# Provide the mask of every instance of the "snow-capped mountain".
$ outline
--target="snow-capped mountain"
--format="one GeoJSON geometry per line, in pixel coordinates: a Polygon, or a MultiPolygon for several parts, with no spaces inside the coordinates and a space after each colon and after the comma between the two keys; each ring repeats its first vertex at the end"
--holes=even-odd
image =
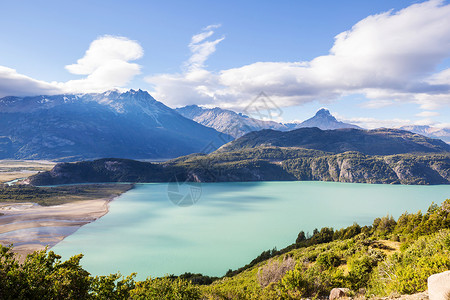
{"type": "Polygon", "coordinates": [[[338,121],[332,116],[328,110],[323,108],[318,111],[315,116],[305,121],[298,123],[280,123],[272,121],[266,121],[258,120],[236,112],[219,108],[208,109],[200,107],[196,105],[191,105],[176,109],[180,114],[201,124],[215,129],[218,131],[226,133],[238,138],[249,132],[262,130],[263,129],[270,129],[284,131],[307,127],[317,127],[323,130],[331,129],[350,128],[360,128],[359,126],[338,121]]]}
{"type": "Polygon", "coordinates": [[[244,135],[249,132],[265,129],[271,129],[284,131],[289,129],[283,124],[272,121],[266,121],[258,120],[230,110],[222,109],[217,107],[212,109],[203,108],[196,105],[190,105],[180,108],[176,108],[176,111],[185,117],[193,120],[205,126],[213,128],[221,132],[226,133],[236,138],[244,135]]]}
{"type": "Polygon", "coordinates": [[[407,126],[403,126],[399,128],[405,130],[406,130],[433,138],[437,138],[442,140],[448,143],[450,143],[450,128],[438,128],[426,125],[409,125],[407,126]]]}
{"type": "Polygon", "coordinates": [[[157,101],[148,92],[131,90],[126,92],[112,91],[101,93],[27,97],[5,97],[0,99],[0,158],[33,159],[64,159],[68,160],[96,158],[100,157],[147,158],[169,158],[196,152],[210,152],[232,139],[228,136],[183,117],[172,109],[157,101]]]}
{"type": "Polygon", "coordinates": [[[337,129],[346,128],[352,128],[361,129],[359,126],[339,121],[330,113],[328,109],[322,108],[316,112],[315,116],[302,122],[295,126],[295,128],[316,127],[323,130],[337,129]]]}

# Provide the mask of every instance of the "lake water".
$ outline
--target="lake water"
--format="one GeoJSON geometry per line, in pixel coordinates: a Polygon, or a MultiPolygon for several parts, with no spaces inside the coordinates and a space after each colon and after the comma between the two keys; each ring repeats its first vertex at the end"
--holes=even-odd
{"type": "Polygon", "coordinates": [[[94,275],[104,275],[119,271],[125,275],[138,271],[137,279],[144,279],[148,276],[159,276],[192,272],[218,276],[224,275],[228,269],[235,269],[248,263],[263,251],[275,247],[280,249],[294,242],[299,231],[312,232],[314,228],[331,227],[337,229],[357,223],[361,225],[371,225],[374,218],[391,214],[396,218],[406,211],[410,212],[425,211],[432,202],[440,204],[450,196],[450,185],[427,186],[377,185],[322,182],[249,182],[245,183],[206,183],[201,185],[201,197],[197,203],[188,207],[175,206],[168,198],[168,184],[140,184],[111,203],[109,213],[100,219],[82,227],[75,233],[58,244],[52,250],[66,258],[83,252],[82,266],[94,275]]]}

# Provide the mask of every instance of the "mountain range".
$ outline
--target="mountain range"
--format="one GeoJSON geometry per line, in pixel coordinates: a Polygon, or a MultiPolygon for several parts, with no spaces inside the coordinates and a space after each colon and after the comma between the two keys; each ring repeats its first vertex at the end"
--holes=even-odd
{"type": "MultiPolygon", "coordinates": [[[[247,133],[264,129],[270,129],[282,131],[286,131],[308,127],[316,127],[323,130],[349,128],[362,129],[359,126],[352,124],[339,121],[332,115],[328,109],[324,108],[319,109],[314,116],[302,122],[295,122],[281,123],[273,121],[265,121],[252,118],[241,113],[237,113],[233,111],[216,107],[211,109],[202,107],[194,105],[179,108],[175,110],[184,116],[197,122],[205,126],[213,128],[220,132],[226,133],[236,138],[240,137],[247,133]]],[[[438,128],[426,125],[408,125],[397,128],[444,141],[450,144],[450,129],[446,128],[438,128]]]]}
{"type": "Polygon", "coordinates": [[[157,164],[120,159],[105,159],[72,163],[59,163],[50,171],[31,176],[29,182],[36,185],[46,185],[91,182],[161,182],[182,181],[209,182],[240,181],[307,180],[368,183],[409,184],[450,184],[450,145],[438,140],[396,129],[365,130],[351,129],[321,130],[317,128],[302,128],[289,132],[263,130],[249,133],[209,154],[193,154],[157,164]]]}
{"type": "MultiPolygon", "coordinates": [[[[358,126],[338,121],[327,109],[321,109],[311,118],[300,123],[282,123],[258,120],[236,112],[219,108],[208,109],[193,105],[173,110],[155,99],[150,94],[142,90],[122,92],[113,90],[103,93],[71,94],[48,96],[20,97],[5,97],[0,99],[0,159],[46,159],[64,161],[72,161],[107,157],[162,160],[200,152],[209,153],[229,142],[234,141],[225,147],[234,147],[244,141],[251,144],[254,132],[262,131],[258,138],[271,136],[275,130],[278,138],[293,141],[303,136],[303,141],[297,147],[306,147],[311,145],[308,139],[320,143],[324,138],[330,150],[324,146],[318,150],[328,151],[337,147],[349,151],[361,151],[361,148],[348,147],[348,141],[339,136],[345,131],[338,131],[334,134],[310,129],[335,130],[357,130],[358,126]],[[242,140],[232,141],[243,136],[247,137],[242,140]],[[328,139],[330,134],[338,141],[328,139]],[[296,131],[304,127],[305,131],[296,131]]],[[[412,126],[404,128],[423,135],[444,138],[450,132],[425,126],[412,126]]],[[[369,144],[368,148],[383,147],[391,150],[394,140],[384,141],[380,139],[369,144]]],[[[402,130],[396,132],[396,139],[401,139],[408,135],[402,130]]],[[[358,131],[349,131],[352,139],[361,138],[358,131]]],[[[365,138],[372,139],[377,131],[370,131],[365,138]]],[[[260,145],[274,142],[277,147],[282,145],[269,139],[260,145]]]]}
{"type": "Polygon", "coordinates": [[[180,114],[205,126],[213,128],[221,132],[231,135],[236,138],[240,137],[247,133],[264,129],[270,129],[282,131],[287,131],[300,128],[311,127],[316,127],[323,130],[346,128],[360,128],[359,126],[338,121],[327,109],[323,108],[317,111],[317,113],[311,118],[299,123],[280,123],[273,121],[265,121],[252,118],[240,113],[216,107],[211,109],[200,107],[196,105],[191,105],[175,109],[180,114]]]}
{"type": "Polygon", "coordinates": [[[119,157],[142,159],[170,158],[197,152],[211,152],[233,138],[182,116],[172,109],[157,101],[144,90],[131,90],[126,92],[110,91],[103,93],[56,95],[52,96],[20,97],[5,97],[0,99],[0,159],[8,158],[15,159],[43,159],[76,160],[106,157],[119,157]]]}

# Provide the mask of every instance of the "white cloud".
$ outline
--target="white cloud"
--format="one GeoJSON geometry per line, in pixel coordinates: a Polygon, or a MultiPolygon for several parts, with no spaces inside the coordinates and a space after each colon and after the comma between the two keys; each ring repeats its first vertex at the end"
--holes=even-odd
{"type": "Polygon", "coordinates": [[[417,114],[416,115],[416,116],[421,117],[431,117],[438,116],[441,114],[435,111],[423,111],[417,114]]]}
{"type": "Polygon", "coordinates": [[[117,62],[126,62],[135,60],[141,58],[143,55],[143,48],[135,41],[130,40],[124,37],[107,36],[107,35],[94,40],[90,45],[83,58],[79,59],[76,64],[67,65],[65,68],[70,72],[74,74],[87,75],[94,73],[97,70],[112,63],[113,65],[117,62]]]}
{"type": "Polygon", "coordinates": [[[72,80],[65,82],[47,82],[36,80],[24,75],[18,73],[12,69],[0,66],[0,96],[14,95],[19,96],[66,93],[87,92],[101,92],[110,89],[123,87],[132,79],[140,73],[140,65],[129,62],[143,57],[143,50],[139,43],[124,37],[108,36],[102,36],[92,42],[84,56],[80,59],[75,64],[67,65],[66,69],[71,73],[79,75],[86,75],[84,78],[72,80]]]}
{"type": "Polygon", "coordinates": [[[40,94],[53,94],[61,92],[60,88],[52,84],[42,81],[36,80],[27,76],[17,73],[17,71],[13,69],[1,66],[0,67],[0,97],[13,95],[16,96],[28,96],[40,94]]]}
{"type": "Polygon", "coordinates": [[[285,62],[258,62],[240,67],[212,73],[204,69],[204,61],[216,50],[216,46],[223,38],[207,42],[213,35],[214,28],[205,28],[203,32],[194,36],[189,47],[193,53],[186,65],[194,66],[195,73],[201,71],[202,76],[192,75],[189,70],[176,74],[163,74],[149,77],[148,81],[155,86],[156,95],[172,106],[193,103],[199,100],[203,103],[213,103],[220,106],[235,108],[243,107],[260,92],[264,91],[280,106],[300,105],[314,100],[329,101],[350,94],[363,94],[371,100],[364,106],[374,108],[390,105],[398,101],[416,102],[424,109],[431,109],[450,104],[450,71],[446,70],[437,74],[433,74],[441,62],[450,56],[450,5],[445,5],[443,1],[432,0],[426,2],[415,4],[397,12],[391,11],[367,17],[356,24],[349,30],[337,35],[328,55],[317,57],[311,61],[285,62]],[[183,92],[189,95],[188,99],[181,99],[177,85],[182,86],[183,92]],[[206,79],[192,81],[192,77],[206,79]]]}
{"type": "Polygon", "coordinates": [[[356,118],[342,118],[342,122],[343,121],[347,123],[355,124],[363,128],[369,129],[382,128],[380,127],[389,128],[397,128],[403,126],[410,125],[414,122],[408,119],[380,119],[368,117],[358,117],[356,118]]]}
{"type": "Polygon", "coordinates": [[[214,29],[219,28],[221,25],[209,25],[203,29],[200,33],[193,36],[189,45],[191,56],[184,64],[184,69],[182,73],[168,74],[159,74],[146,77],[146,81],[150,83],[154,89],[153,95],[158,99],[169,105],[175,106],[179,105],[196,104],[208,104],[219,95],[222,88],[219,83],[219,75],[205,70],[205,63],[209,56],[216,51],[216,47],[225,37],[209,40],[214,34],[214,29]]]}

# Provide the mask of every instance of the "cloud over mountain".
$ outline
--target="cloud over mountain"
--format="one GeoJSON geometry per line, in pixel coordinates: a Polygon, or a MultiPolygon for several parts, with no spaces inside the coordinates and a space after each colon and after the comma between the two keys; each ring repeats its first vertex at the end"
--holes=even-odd
{"type": "MultiPolygon", "coordinates": [[[[365,104],[369,107],[385,106],[394,101],[410,101],[420,104],[423,109],[432,109],[450,103],[450,69],[436,72],[440,63],[450,56],[450,5],[445,5],[443,1],[433,0],[427,2],[415,4],[397,12],[391,11],[369,16],[355,24],[351,29],[337,35],[328,55],[316,57],[310,61],[278,62],[258,62],[240,67],[211,73],[204,66],[204,60],[213,53],[215,47],[222,39],[207,42],[213,35],[214,30],[210,29],[194,36],[191,41],[199,40],[208,49],[195,69],[175,74],[162,74],[146,78],[155,88],[156,96],[172,105],[190,104],[194,102],[204,104],[212,103],[224,107],[238,108],[244,106],[260,92],[264,90],[280,106],[298,105],[315,100],[325,100],[336,99],[343,95],[355,93],[363,94],[374,102],[365,104]],[[184,97],[180,97],[181,92],[173,87],[181,87],[184,97]]],[[[195,52],[188,61],[193,61],[197,54],[195,52]]]]}
{"type": "Polygon", "coordinates": [[[129,83],[134,77],[140,73],[141,66],[135,63],[130,62],[138,59],[143,56],[143,50],[139,43],[124,37],[107,35],[98,38],[91,43],[84,56],[75,63],[65,67],[70,73],[78,75],[85,75],[85,77],[64,82],[47,82],[34,79],[18,73],[13,69],[0,66],[0,97],[10,95],[21,96],[47,94],[46,95],[65,93],[88,92],[101,92],[110,89],[122,87],[129,83]]]}
{"type": "MultiPolygon", "coordinates": [[[[417,3],[398,11],[389,11],[364,18],[348,30],[337,35],[327,55],[319,56],[310,60],[258,62],[234,68],[215,71],[208,70],[207,60],[224,40],[224,36],[217,36],[218,25],[210,25],[192,37],[188,45],[190,55],[185,62],[180,62],[180,72],[148,75],[144,78],[153,88],[152,93],[156,98],[173,107],[191,104],[217,106],[239,110],[246,106],[261,92],[265,92],[280,107],[300,105],[316,100],[328,102],[349,94],[363,94],[367,100],[362,106],[368,108],[385,107],[397,102],[415,103],[425,110],[434,110],[450,104],[450,69],[443,69],[441,64],[450,57],[450,5],[441,0],[432,0],[417,3]]],[[[0,66],[0,96],[11,95],[55,94],[66,92],[100,92],[108,89],[124,87],[141,72],[141,66],[135,62],[143,56],[143,50],[139,43],[125,37],[103,36],[92,42],[85,54],[76,63],[65,66],[70,73],[84,77],[64,82],[47,82],[34,79],[18,73],[13,69],[0,66]]]]}

